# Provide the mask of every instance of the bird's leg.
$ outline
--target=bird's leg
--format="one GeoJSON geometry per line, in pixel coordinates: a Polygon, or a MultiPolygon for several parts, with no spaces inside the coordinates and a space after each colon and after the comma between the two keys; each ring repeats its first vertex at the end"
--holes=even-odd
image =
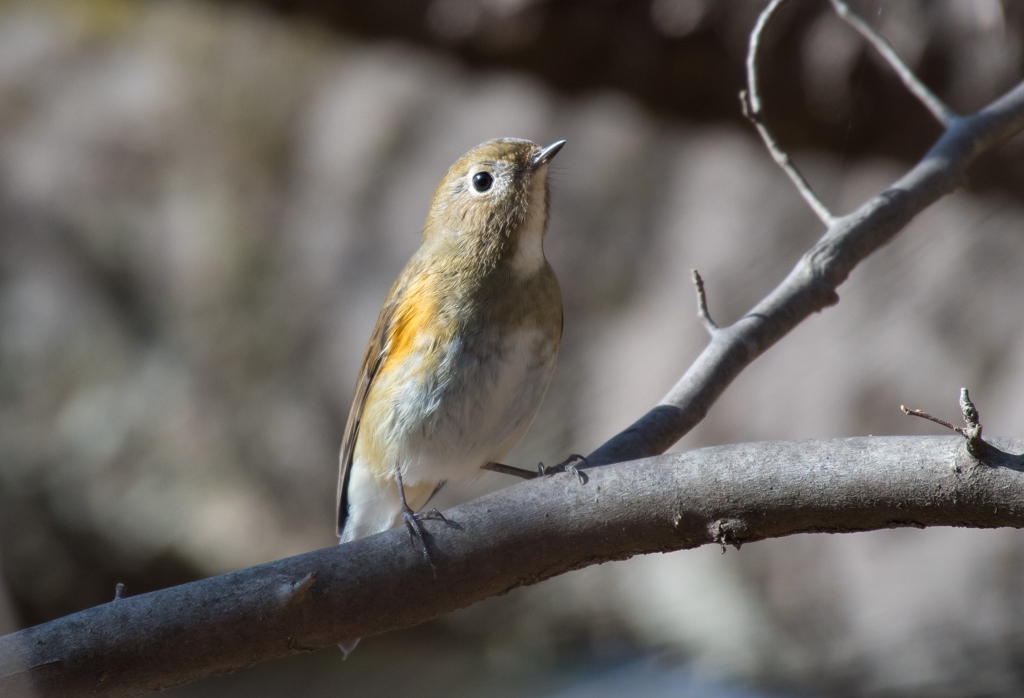
{"type": "Polygon", "coordinates": [[[426,532],[421,521],[431,519],[439,519],[448,524],[447,520],[436,508],[426,513],[415,513],[408,504],[405,496],[404,487],[400,471],[396,469],[395,476],[401,503],[402,518],[414,547],[418,541],[420,548],[431,568],[436,579],[436,567],[426,544],[425,538],[426,532]]]}
{"type": "Polygon", "coordinates": [[[571,454],[568,458],[556,465],[551,467],[547,467],[542,463],[538,463],[538,473],[542,477],[562,472],[567,472],[575,476],[581,484],[586,484],[586,476],[578,470],[575,464],[581,462],[589,466],[587,459],[583,456],[579,454],[571,454]]]}
{"type": "Polygon", "coordinates": [[[494,462],[488,462],[480,468],[494,472],[505,474],[527,479],[533,479],[539,477],[541,474],[537,472],[516,467],[494,462]]]}
{"type": "Polygon", "coordinates": [[[586,476],[576,468],[575,463],[581,462],[587,463],[586,457],[578,454],[571,454],[566,460],[552,467],[546,467],[543,463],[539,463],[537,471],[532,471],[496,462],[489,462],[482,466],[481,469],[514,476],[529,480],[562,472],[567,472],[575,476],[582,484],[586,484],[586,476]]]}

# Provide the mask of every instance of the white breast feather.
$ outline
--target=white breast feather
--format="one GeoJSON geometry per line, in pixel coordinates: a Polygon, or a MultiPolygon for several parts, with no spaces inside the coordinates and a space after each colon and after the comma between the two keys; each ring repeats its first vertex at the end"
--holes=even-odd
{"type": "Polygon", "coordinates": [[[523,435],[535,416],[553,374],[555,346],[541,330],[522,330],[492,339],[488,360],[482,361],[465,353],[461,341],[454,341],[446,353],[441,369],[432,373],[427,386],[414,377],[414,366],[396,392],[389,430],[391,437],[388,449],[408,482],[474,479],[483,473],[479,467],[489,461],[500,461],[523,435]]]}

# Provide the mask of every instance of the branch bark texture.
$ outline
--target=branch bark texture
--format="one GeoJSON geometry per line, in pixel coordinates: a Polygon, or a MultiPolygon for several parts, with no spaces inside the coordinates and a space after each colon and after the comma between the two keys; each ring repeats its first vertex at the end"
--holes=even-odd
{"type": "Polygon", "coordinates": [[[991,440],[988,454],[981,462],[969,454],[961,437],[872,437],[821,441],[755,443],[715,447],[593,469],[586,487],[566,474],[525,482],[450,510],[453,527],[430,521],[430,544],[437,567],[437,580],[401,528],[347,544],[148,594],[125,598],[0,638],[0,695],[11,695],[29,677],[41,695],[78,696],[90,695],[131,696],[250,665],[255,662],[411,626],[492,596],[592,564],[713,543],[736,545],[803,532],[848,532],[907,526],[1024,527],[1024,440],[991,440]]]}
{"type": "Polygon", "coordinates": [[[745,367],[809,316],[839,302],[837,290],[855,267],[877,249],[892,240],[915,216],[942,197],[965,184],[967,166],[984,151],[1024,129],[1024,82],[974,115],[953,118],[947,131],[904,177],[848,215],[840,217],[801,259],[782,283],[733,325],[718,328],[707,347],[660,403],[629,427],[587,456],[590,465],[600,465],[662,454],[700,422],[720,395],[745,367]]]}

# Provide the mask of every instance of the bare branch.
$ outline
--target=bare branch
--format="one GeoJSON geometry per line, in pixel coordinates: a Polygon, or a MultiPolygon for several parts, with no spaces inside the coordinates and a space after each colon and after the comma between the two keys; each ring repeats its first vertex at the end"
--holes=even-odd
{"type": "Polygon", "coordinates": [[[968,455],[960,438],[917,436],[745,444],[716,447],[594,469],[585,488],[569,477],[538,478],[469,502],[446,513],[460,527],[428,526],[438,580],[401,528],[346,544],[107,604],[0,638],[0,695],[27,674],[35,680],[41,696],[132,696],[278,657],[414,625],[472,603],[588,565],[640,554],[716,544],[738,545],[803,532],[847,532],[906,526],[1024,527],[1024,455],[1024,440],[996,440],[982,464],[968,455]]]}
{"type": "Polygon", "coordinates": [[[800,194],[826,227],[831,227],[836,220],[829,210],[814,193],[809,184],[796,167],[789,155],[780,146],[767,127],[760,96],[758,89],[756,60],[763,33],[773,14],[786,0],[773,0],[760,15],[750,36],[746,64],[748,89],[739,93],[743,113],[755,126],[776,163],[785,171],[800,194]]]}
{"type": "Polygon", "coordinates": [[[836,290],[862,260],[891,240],[921,211],[965,183],[967,166],[982,152],[1024,129],[1024,81],[1002,97],[975,114],[957,118],[922,159],[887,190],[869,200],[851,214],[836,220],[823,237],[802,257],[787,277],[765,298],[734,324],[719,329],[703,352],[659,404],[625,430],[588,455],[588,461],[594,466],[662,454],[704,418],[711,406],[737,375],[749,364],[809,316],[839,302],[836,290]]]}
{"type": "Polygon", "coordinates": [[[696,289],[698,304],[698,316],[701,321],[708,332],[712,337],[719,328],[711,318],[708,310],[706,296],[703,281],[699,273],[696,269],[692,269],[692,279],[696,289]]]}
{"type": "Polygon", "coordinates": [[[915,95],[944,127],[948,128],[959,116],[943,102],[920,81],[899,56],[889,42],[849,8],[844,0],[830,0],[837,15],[849,24],[869,42],[889,64],[897,74],[906,88],[915,95]]]}

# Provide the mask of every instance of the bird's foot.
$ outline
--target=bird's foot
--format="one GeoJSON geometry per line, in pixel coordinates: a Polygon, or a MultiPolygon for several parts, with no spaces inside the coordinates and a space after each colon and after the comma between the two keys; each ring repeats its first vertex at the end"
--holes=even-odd
{"type": "Polygon", "coordinates": [[[576,467],[576,463],[589,464],[586,458],[579,454],[570,454],[569,458],[554,466],[548,467],[541,463],[538,464],[538,472],[541,477],[545,477],[551,475],[562,472],[568,472],[577,478],[581,484],[586,484],[587,480],[587,476],[576,467]]]}
{"type": "Polygon", "coordinates": [[[418,512],[413,515],[420,521],[427,520],[441,520],[448,526],[454,525],[440,512],[436,508],[432,508],[429,512],[418,512]]]}
{"type": "Polygon", "coordinates": [[[426,520],[435,520],[439,519],[447,525],[452,525],[436,508],[426,512],[415,512],[409,507],[403,503],[402,510],[402,518],[414,547],[418,547],[429,564],[435,580],[437,576],[437,569],[426,544],[427,533],[422,522],[426,520]]]}

